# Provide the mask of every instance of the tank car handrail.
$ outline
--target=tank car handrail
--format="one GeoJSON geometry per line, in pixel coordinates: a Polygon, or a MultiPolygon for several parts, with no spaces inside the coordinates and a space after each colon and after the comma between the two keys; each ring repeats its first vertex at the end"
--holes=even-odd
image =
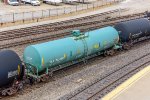
{"type": "MultiPolygon", "coordinates": [[[[29,63],[25,62],[23,62],[25,65],[26,69],[27,69],[26,65],[28,65],[35,68],[36,69],[36,72],[37,72],[38,69],[36,68],[37,67],[29,63]]],[[[28,72],[30,70],[27,70],[27,74],[28,72]]],[[[33,72],[35,74],[37,73],[33,72]]],[[[31,69],[30,71],[32,71],[31,69]]],[[[28,67],[28,69],[29,69],[29,68],[28,67]]],[[[37,74],[38,75],[38,72],[37,74]]]]}
{"type": "Polygon", "coordinates": [[[37,67],[29,63],[23,61],[23,63],[29,65],[33,67],[37,67]]]}

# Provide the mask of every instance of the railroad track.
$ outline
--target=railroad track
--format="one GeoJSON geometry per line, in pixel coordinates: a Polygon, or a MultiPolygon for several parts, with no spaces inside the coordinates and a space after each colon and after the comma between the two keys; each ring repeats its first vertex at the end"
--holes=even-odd
{"type": "MultiPolygon", "coordinates": [[[[70,25],[74,25],[79,23],[88,22],[96,20],[99,20],[100,18],[102,19],[109,16],[111,14],[117,13],[120,10],[116,9],[118,10],[115,10],[107,12],[102,13],[89,16],[78,18],[76,19],[63,21],[54,23],[47,24],[41,25],[30,27],[18,29],[8,31],[4,31],[0,32],[0,41],[11,39],[16,38],[27,36],[32,35],[40,34],[44,33],[48,33],[50,32],[59,30],[59,28],[64,29],[64,27],[69,27],[70,25]]],[[[123,10],[125,9],[121,9],[121,11],[123,10]]]]}
{"type": "Polygon", "coordinates": [[[126,80],[133,75],[150,64],[150,53],[148,53],[144,55],[143,56],[136,59],[132,61],[127,64],[120,67],[115,70],[114,70],[110,73],[109,73],[106,75],[100,78],[98,78],[94,80],[90,83],[86,84],[87,85],[82,86],[76,90],[71,93],[64,96],[59,99],[62,100],[98,100],[111,91],[126,80]]]}
{"type": "MultiPolygon", "coordinates": [[[[6,42],[6,43],[0,45],[0,49],[8,48],[17,46],[27,44],[29,44],[41,41],[49,40],[54,39],[61,38],[65,36],[70,35],[70,31],[74,29],[79,29],[83,32],[103,27],[105,26],[114,25],[119,22],[123,21],[127,21],[128,20],[142,18],[146,16],[146,14],[144,13],[140,13],[136,14],[123,16],[112,18],[108,18],[103,20],[91,21],[87,22],[83,22],[71,25],[69,24],[68,26],[68,24],[64,26],[60,25],[61,26],[55,26],[55,25],[52,27],[48,26],[47,30],[42,29],[38,30],[38,28],[35,30],[34,30],[30,33],[19,33],[13,34],[13,33],[6,35],[4,35],[2,34],[4,33],[0,33],[0,35],[3,35],[4,36],[0,36],[0,41],[1,41],[13,39],[20,38],[25,38],[22,40],[18,41],[18,40],[13,42],[7,43],[7,41],[6,42]],[[33,37],[36,36],[37,36],[40,35],[42,36],[37,37],[33,37]],[[30,36],[34,36],[32,37],[34,38],[30,38],[30,36]],[[25,37],[28,37],[26,40],[25,37]]],[[[16,30],[12,31],[15,33],[16,30]]],[[[25,30],[29,30],[31,29],[27,29],[25,30]]],[[[38,27],[40,26],[36,26],[38,27]]],[[[20,30],[22,30],[21,28],[20,30]]]]}
{"type": "MultiPolygon", "coordinates": [[[[8,40],[18,38],[30,36],[32,35],[32,36],[34,35],[48,33],[56,32],[60,30],[73,29],[77,28],[81,26],[85,26],[89,25],[93,26],[92,25],[99,22],[100,23],[107,23],[105,22],[110,21],[118,19],[123,19],[123,17],[116,17],[112,18],[108,15],[106,16],[105,14],[111,14],[115,12],[110,12],[108,13],[109,12],[102,14],[104,15],[99,15],[99,14],[94,16],[90,16],[76,19],[75,20],[71,20],[60,22],[55,23],[53,24],[49,24],[37,26],[31,27],[20,29],[13,30],[0,32],[0,41],[8,40]],[[104,16],[106,17],[99,19],[100,17],[104,16]]],[[[145,13],[138,13],[140,14],[136,14],[129,16],[125,16],[127,17],[126,20],[128,17],[132,18],[130,17],[141,16],[145,16],[145,13]]]]}

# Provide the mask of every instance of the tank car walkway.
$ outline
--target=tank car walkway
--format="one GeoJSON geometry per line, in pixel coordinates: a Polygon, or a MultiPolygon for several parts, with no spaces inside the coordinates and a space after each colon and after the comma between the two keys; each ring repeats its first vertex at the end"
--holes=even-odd
{"type": "Polygon", "coordinates": [[[132,77],[119,86],[111,92],[101,99],[104,100],[150,100],[150,65],[144,69],[136,74],[132,77]]]}

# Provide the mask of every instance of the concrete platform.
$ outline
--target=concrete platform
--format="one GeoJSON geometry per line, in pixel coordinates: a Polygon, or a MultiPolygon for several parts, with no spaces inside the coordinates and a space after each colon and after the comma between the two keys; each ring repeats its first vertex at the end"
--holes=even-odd
{"type": "Polygon", "coordinates": [[[129,79],[115,89],[104,97],[103,96],[102,100],[150,100],[150,66],[147,66],[146,68],[139,72],[129,79]]]}

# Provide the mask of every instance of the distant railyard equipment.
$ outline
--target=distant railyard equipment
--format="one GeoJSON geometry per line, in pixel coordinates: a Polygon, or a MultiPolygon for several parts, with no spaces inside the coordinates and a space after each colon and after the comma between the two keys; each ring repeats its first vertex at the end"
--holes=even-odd
{"type": "Polygon", "coordinates": [[[56,5],[61,5],[61,3],[73,4],[80,3],[88,3],[94,1],[92,0],[43,0],[44,3],[56,5]]]}
{"type": "Polygon", "coordinates": [[[0,81],[0,93],[3,95],[10,95],[16,93],[18,89],[22,87],[25,80],[29,80],[31,82],[35,82],[46,81],[52,74],[55,71],[77,63],[82,62],[86,63],[88,59],[101,55],[105,55],[105,56],[109,55],[112,56],[117,50],[128,49],[135,43],[136,43],[142,40],[149,39],[150,33],[150,23],[148,19],[146,18],[140,18],[142,19],[137,19],[124,22],[121,22],[115,25],[114,27],[110,26],[98,29],[92,31],[88,31],[84,33],[80,32],[80,30],[74,30],[71,32],[71,36],[69,36],[65,38],[34,45],[30,45],[25,48],[23,55],[23,59],[22,64],[20,59],[16,53],[12,51],[8,50],[3,50],[5,51],[0,52],[0,80],[4,80],[5,81],[0,81]]]}
{"type": "Polygon", "coordinates": [[[56,5],[60,5],[62,2],[62,0],[43,0],[43,3],[52,4],[56,5]]]}

